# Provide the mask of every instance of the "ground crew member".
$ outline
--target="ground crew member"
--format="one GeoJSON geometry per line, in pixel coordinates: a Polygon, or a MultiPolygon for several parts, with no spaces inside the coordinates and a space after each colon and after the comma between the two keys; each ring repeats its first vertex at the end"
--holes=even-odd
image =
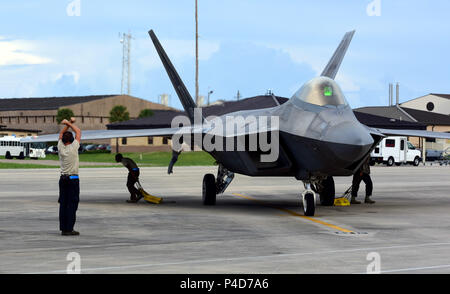
{"type": "Polygon", "coordinates": [[[138,189],[134,186],[137,181],[138,183],[140,173],[139,169],[137,165],[132,159],[124,157],[123,156],[122,154],[118,153],[115,157],[116,162],[119,162],[123,164],[128,170],[129,171],[126,185],[130,193],[130,199],[126,201],[129,203],[135,203],[142,197],[138,189]]]}
{"type": "Polygon", "coordinates": [[[180,137],[178,148],[177,149],[177,145],[174,145],[174,141],[171,142],[173,142],[172,147],[172,157],[168,167],[168,172],[169,176],[172,172],[173,174],[173,167],[177,161],[179,156],[183,150],[183,148],[185,145],[185,143],[183,141],[183,137],[180,137]]]}
{"type": "Polygon", "coordinates": [[[176,151],[177,150],[172,150],[172,157],[168,167],[168,174],[171,175],[169,174],[173,173],[173,167],[177,161],[178,160],[178,156],[181,154],[182,150],[176,151]]]}
{"type": "Polygon", "coordinates": [[[70,236],[79,235],[79,232],[73,230],[76,220],[76,213],[79,201],[79,191],[80,193],[78,172],[79,166],[79,161],[78,150],[80,146],[81,135],[81,131],[78,127],[74,125],[76,119],[72,118],[70,122],[65,119],[61,122],[66,126],[60,132],[58,144],[58,151],[61,167],[61,174],[59,182],[59,199],[58,201],[60,205],[59,214],[60,229],[63,236],[70,236]],[[72,132],[68,130],[71,129],[75,132],[75,140],[72,133],[72,132]]]}
{"type": "Polygon", "coordinates": [[[357,200],[356,199],[359,188],[361,181],[363,181],[366,185],[366,192],[365,203],[373,204],[376,201],[371,200],[370,197],[372,195],[373,185],[370,175],[370,167],[369,163],[370,159],[369,157],[363,164],[358,171],[354,174],[352,184],[351,200],[351,204],[361,204],[361,202],[357,200]]]}

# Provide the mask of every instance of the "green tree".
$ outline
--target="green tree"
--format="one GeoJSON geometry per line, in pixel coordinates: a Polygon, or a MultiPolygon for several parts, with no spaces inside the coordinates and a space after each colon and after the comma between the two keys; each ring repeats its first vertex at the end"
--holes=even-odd
{"type": "Polygon", "coordinates": [[[110,112],[110,119],[109,119],[111,123],[115,122],[119,122],[126,121],[130,119],[129,114],[126,107],[121,105],[117,105],[113,107],[110,112]]]}
{"type": "Polygon", "coordinates": [[[141,118],[143,118],[153,116],[154,112],[150,109],[145,109],[141,110],[141,111],[138,117],[141,118]]]}
{"type": "Polygon", "coordinates": [[[66,119],[70,121],[71,116],[72,117],[74,117],[74,114],[72,110],[67,108],[62,108],[58,110],[56,118],[58,124],[59,124],[65,119],[66,119]]]}

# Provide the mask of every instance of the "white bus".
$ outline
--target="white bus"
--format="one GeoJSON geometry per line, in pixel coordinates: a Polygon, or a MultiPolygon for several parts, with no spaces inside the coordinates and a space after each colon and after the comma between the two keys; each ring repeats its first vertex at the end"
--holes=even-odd
{"type": "Polygon", "coordinates": [[[45,158],[45,143],[21,143],[19,138],[12,136],[6,136],[0,138],[0,156],[5,156],[6,159],[13,159],[11,158],[24,159],[25,157],[29,157],[33,159],[45,158]]]}

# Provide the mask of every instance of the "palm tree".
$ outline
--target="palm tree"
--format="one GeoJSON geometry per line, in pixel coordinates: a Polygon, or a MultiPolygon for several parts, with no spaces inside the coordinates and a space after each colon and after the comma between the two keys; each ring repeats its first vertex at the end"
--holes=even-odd
{"type": "Polygon", "coordinates": [[[119,122],[126,121],[130,119],[129,114],[126,107],[121,105],[117,105],[113,107],[110,112],[110,117],[109,119],[111,123],[115,122],[119,122]]]}
{"type": "Polygon", "coordinates": [[[74,117],[74,114],[72,110],[67,108],[62,108],[58,110],[56,118],[57,123],[59,124],[65,119],[69,120],[70,122],[71,117],[74,117]]]}
{"type": "Polygon", "coordinates": [[[154,112],[150,109],[145,109],[141,110],[141,111],[138,117],[141,118],[143,118],[153,116],[154,112]]]}

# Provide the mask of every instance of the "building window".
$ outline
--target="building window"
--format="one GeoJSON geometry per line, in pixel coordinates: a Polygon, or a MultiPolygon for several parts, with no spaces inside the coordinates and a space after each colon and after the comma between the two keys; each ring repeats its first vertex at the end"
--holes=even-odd
{"type": "Polygon", "coordinates": [[[426,107],[428,111],[433,111],[434,110],[434,106],[435,107],[433,102],[428,102],[430,103],[427,103],[426,107]]]}
{"type": "Polygon", "coordinates": [[[28,116],[26,118],[26,123],[28,124],[29,123],[28,116]]]}
{"type": "Polygon", "coordinates": [[[148,145],[153,145],[153,137],[148,137],[148,145]]]}
{"type": "Polygon", "coordinates": [[[122,145],[127,145],[127,138],[122,138],[122,145]]]}
{"type": "Polygon", "coordinates": [[[46,123],[46,117],[44,115],[43,120],[43,122],[46,123]]]}
{"type": "Polygon", "coordinates": [[[162,143],[163,145],[167,145],[168,143],[168,138],[167,137],[163,137],[163,142],[162,143]]]}

